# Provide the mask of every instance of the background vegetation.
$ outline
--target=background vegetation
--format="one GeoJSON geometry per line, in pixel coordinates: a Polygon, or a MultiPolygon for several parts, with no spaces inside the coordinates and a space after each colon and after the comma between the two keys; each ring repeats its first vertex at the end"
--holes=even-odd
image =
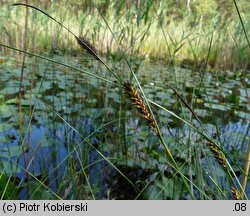
{"type": "Polygon", "coordinates": [[[248,199],[250,193],[249,176],[250,139],[249,62],[250,44],[248,40],[250,13],[250,3],[246,0],[173,0],[163,1],[157,0],[105,1],[67,0],[24,1],[44,11],[19,5],[13,6],[16,1],[2,1],[0,12],[0,199],[7,199],[248,199]]]}
{"type": "MultiPolygon", "coordinates": [[[[96,0],[90,1],[86,0],[78,1],[53,0],[37,1],[33,0],[28,2],[45,10],[50,14],[72,30],[75,34],[87,37],[95,46],[100,53],[107,54],[116,58],[121,57],[118,48],[117,44],[98,13],[97,8],[103,15],[111,27],[121,47],[134,56],[143,58],[158,59],[162,59],[166,62],[171,62],[175,56],[175,63],[179,63],[183,65],[199,65],[204,64],[211,37],[213,37],[208,63],[211,68],[215,67],[223,70],[241,68],[247,68],[249,64],[249,51],[243,32],[233,1],[221,0],[177,0],[161,1],[146,0],[110,1],[96,0]]],[[[20,8],[12,7],[11,4],[17,2],[12,0],[6,1],[1,0],[0,26],[2,30],[0,34],[1,41],[12,45],[16,47],[23,48],[24,40],[26,40],[28,50],[41,53],[50,51],[55,52],[65,52],[76,53],[80,50],[73,38],[65,31],[61,31],[49,18],[30,10],[27,26],[27,33],[29,37],[24,39],[23,34],[25,27],[25,8],[20,8]]],[[[247,0],[238,0],[237,2],[247,30],[249,29],[250,11],[249,5],[247,0]]],[[[7,54],[7,50],[1,50],[7,54]]]]}

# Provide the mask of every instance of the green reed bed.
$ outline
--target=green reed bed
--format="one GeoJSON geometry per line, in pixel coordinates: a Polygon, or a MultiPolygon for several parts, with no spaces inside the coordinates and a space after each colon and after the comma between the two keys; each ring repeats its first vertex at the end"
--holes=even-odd
{"type": "MultiPolygon", "coordinates": [[[[3,52],[16,51],[57,65],[91,78],[87,83],[91,84],[95,79],[108,85],[106,90],[108,96],[111,88],[117,88],[121,99],[120,106],[112,120],[108,119],[106,123],[101,122],[99,127],[95,128],[91,133],[84,134],[81,130],[84,125],[76,124],[70,117],[66,118],[56,107],[55,98],[48,102],[38,90],[29,89],[30,101],[35,100],[39,105],[29,106],[28,124],[24,124],[20,140],[19,156],[23,153],[26,146],[26,134],[30,132],[32,118],[38,107],[45,107],[48,111],[48,120],[52,121],[52,137],[48,138],[57,151],[55,142],[57,121],[66,127],[65,136],[68,140],[70,131],[77,135],[78,139],[69,142],[66,156],[61,163],[57,164],[55,157],[53,166],[54,177],[51,183],[57,184],[56,190],[50,189],[48,170],[44,170],[39,178],[28,170],[29,164],[19,168],[24,169],[29,181],[25,184],[29,195],[28,198],[37,198],[38,191],[41,190],[46,198],[71,199],[94,199],[99,198],[101,187],[91,181],[91,172],[89,168],[97,163],[105,162],[118,173],[118,181],[126,183],[126,187],[131,187],[135,194],[133,198],[156,199],[232,199],[247,198],[232,165],[233,161],[228,153],[224,151],[223,146],[218,140],[213,137],[196,114],[194,104],[189,104],[182,95],[184,90],[180,88],[177,77],[175,81],[175,86],[166,86],[166,91],[170,89],[171,94],[175,94],[178,100],[177,105],[181,107],[180,113],[176,113],[166,108],[166,104],[149,99],[142,86],[138,75],[134,73],[133,66],[128,56],[149,54],[154,57],[154,52],[167,59],[171,63],[173,73],[176,73],[176,63],[186,59],[193,61],[198,65],[202,61],[201,78],[198,89],[205,89],[203,77],[207,66],[211,65],[214,60],[219,61],[221,53],[217,55],[216,50],[223,40],[215,25],[211,26],[205,30],[201,27],[195,31],[186,24],[174,25],[175,20],[166,26],[156,27],[164,11],[161,5],[151,12],[157,19],[152,18],[139,28],[140,19],[129,21],[124,19],[129,11],[118,17],[112,17],[108,9],[105,14],[99,9],[98,23],[93,17],[89,25],[88,16],[84,17],[84,23],[88,23],[89,30],[88,35],[92,35],[91,39],[75,36],[82,32],[74,28],[74,17],[61,13],[65,19],[58,22],[57,13],[48,13],[33,6],[22,4],[15,4],[16,13],[22,13],[22,5],[30,8],[35,23],[37,16],[44,29],[44,37],[51,33],[52,40],[48,42],[52,51],[62,46],[58,45],[64,40],[67,45],[65,49],[77,50],[77,46],[86,51],[92,60],[103,66],[108,74],[104,76],[96,74],[90,69],[80,69],[42,54],[36,54],[27,48],[27,52],[18,42],[15,46],[2,42],[0,46],[4,48],[3,52]],[[126,64],[123,69],[129,79],[125,78],[102,59],[100,53],[106,53],[105,50],[112,53],[117,52],[126,64]],[[166,136],[161,132],[168,128],[168,119],[163,116],[168,115],[174,117],[176,121],[188,128],[188,139],[170,132],[171,136],[166,136]],[[155,172],[150,178],[145,178],[143,183],[126,171],[131,163],[140,164],[146,173],[155,172]],[[144,130],[135,133],[136,136],[127,132],[128,120],[138,119],[139,114],[144,130]],[[121,146],[122,150],[117,146],[117,152],[112,156],[106,156],[103,150],[110,142],[121,146]],[[114,124],[121,133],[116,138],[112,131],[108,137],[106,130],[108,126],[114,124]],[[57,174],[57,170],[64,166],[66,161],[67,174],[65,171],[61,182],[57,174]],[[100,133],[101,140],[107,140],[95,145],[89,138],[100,133]],[[91,151],[95,152],[100,159],[90,163],[87,159],[91,151]],[[128,115],[126,108],[139,111],[128,115]],[[112,26],[111,19],[117,18],[117,23],[112,26]],[[186,58],[190,53],[185,49],[190,49],[192,58],[186,58]],[[202,161],[203,157],[207,158],[205,166],[202,161]],[[149,159],[154,161],[154,165],[148,163],[149,159]],[[192,138],[194,135],[200,137],[196,140],[192,138]],[[140,158],[142,153],[146,159],[140,158]],[[153,51],[149,48],[158,47],[153,51]],[[210,35],[208,40],[203,39],[210,35]],[[142,52],[144,46],[148,47],[142,52]],[[36,15],[34,11],[40,11],[36,15]],[[242,196],[238,193],[242,190],[242,196]],[[158,36],[156,38],[151,32],[158,36]]],[[[13,187],[10,180],[12,175],[6,175],[5,170],[13,157],[9,156],[7,163],[3,164],[1,178],[7,182],[2,194],[2,198],[8,198],[8,186],[13,187]]],[[[42,53],[37,45],[32,51],[42,53]]],[[[56,79],[56,71],[53,69],[53,84],[56,79]]],[[[92,92],[88,92],[87,101],[93,99],[91,96],[92,92]]],[[[65,99],[71,97],[68,91],[64,94],[65,99]]],[[[152,5],[148,2],[148,15],[152,5]]],[[[75,83],[83,84],[83,80],[77,81],[75,83]]],[[[106,198],[109,198],[109,190],[107,190],[106,198]]],[[[65,108],[71,113],[70,106],[65,108]]],[[[47,76],[44,72],[42,80],[47,76]]],[[[242,45],[237,42],[238,48],[242,45]]],[[[15,193],[12,198],[17,198],[15,193]]],[[[37,29],[41,25],[35,25],[37,29]]],[[[240,167],[240,163],[235,165],[240,167]]],[[[106,119],[105,115],[101,118],[106,119]]],[[[65,84],[67,79],[65,75],[65,84]]]]}
{"type": "MultiPolygon", "coordinates": [[[[123,0],[121,3],[111,1],[107,6],[100,3],[95,6],[85,5],[79,8],[78,3],[69,4],[67,1],[66,6],[62,3],[56,2],[46,9],[50,14],[58,19],[63,24],[71,29],[77,35],[83,35],[96,46],[100,53],[107,54],[119,58],[119,46],[121,46],[127,53],[138,57],[154,59],[163,59],[170,63],[173,52],[176,56],[176,63],[186,66],[194,65],[198,61],[198,66],[204,63],[206,57],[204,54],[207,48],[207,39],[213,34],[215,43],[211,50],[211,55],[208,61],[210,68],[229,69],[237,69],[240,62],[245,67],[249,65],[248,58],[249,52],[246,48],[247,44],[242,30],[241,25],[235,12],[233,3],[224,5],[224,1],[218,1],[208,0],[206,6],[200,6],[201,2],[194,4],[187,10],[187,5],[162,2],[160,1],[154,4],[148,0],[146,4],[139,1],[138,6],[130,2],[128,6],[123,0]],[[101,20],[96,9],[96,7],[105,12],[105,17],[108,23],[112,23],[112,29],[116,36],[118,43],[115,43],[112,35],[101,20]],[[165,49],[165,43],[159,26],[162,26],[166,32],[166,39],[168,40],[169,50],[165,49]],[[234,41],[238,42],[236,47],[234,41]],[[234,55],[237,50],[238,55],[234,55]]],[[[49,50],[58,51],[67,51],[73,53],[78,52],[79,48],[75,43],[73,38],[69,36],[68,32],[60,32],[54,22],[41,15],[31,11],[29,17],[30,22],[28,24],[29,41],[27,41],[28,49],[41,53],[49,50]]],[[[2,27],[4,31],[0,35],[3,42],[10,44],[16,47],[22,48],[23,44],[23,35],[25,19],[25,10],[11,7],[7,2],[1,11],[2,27]]],[[[243,15],[248,17],[247,9],[248,4],[244,5],[244,1],[239,1],[241,8],[244,8],[243,15]]]]}

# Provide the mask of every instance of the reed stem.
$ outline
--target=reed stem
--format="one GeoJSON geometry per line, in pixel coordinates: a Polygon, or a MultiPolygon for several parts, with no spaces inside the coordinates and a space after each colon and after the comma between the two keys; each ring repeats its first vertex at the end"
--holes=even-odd
{"type": "Polygon", "coordinates": [[[244,171],[242,180],[241,184],[242,188],[241,190],[240,197],[243,198],[245,191],[247,183],[247,181],[249,177],[250,160],[250,140],[249,138],[248,148],[245,161],[244,171]]]}
{"type": "Polygon", "coordinates": [[[151,127],[153,131],[157,136],[164,147],[170,159],[173,163],[173,166],[177,172],[178,173],[180,174],[181,180],[182,178],[184,184],[192,198],[194,199],[194,196],[190,187],[187,181],[184,176],[181,172],[180,168],[174,158],[170,150],[164,140],[160,131],[157,123],[149,107],[147,107],[147,104],[143,101],[138,92],[132,85],[131,83],[127,82],[125,82],[124,85],[125,92],[127,93],[132,103],[139,111],[143,116],[143,117],[151,127]]]}

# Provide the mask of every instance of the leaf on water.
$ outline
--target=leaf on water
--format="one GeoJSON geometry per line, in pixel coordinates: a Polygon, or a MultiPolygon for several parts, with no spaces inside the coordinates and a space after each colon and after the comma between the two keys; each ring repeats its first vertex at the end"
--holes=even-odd
{"type": "Polygon", "coordinates": [[[229,107],[225,106],[226,105],[216,104],[211,104],[205,103],[204,106],[208,108],[210,108],[214,110],[218,110],[223,111],[229,110],[229,107]]]}
{"type": "Polygon", "coordinates": [[[152,200],[173,199],[178,199],[181,195],[182,186],[181,182],[173,179],[167,178],[163,176],[162,179],[163,180],[157,180],[154,184],[149,186],[146,191],[145,194],[146,198],[152,200]]]}
{"type": "Polygon", "coordinates": [[[6,119],[10,118],[14,116],[13,111],[11,108],[11,106],[6,105],[8,104],[2,104],[4,105],[0,105],[0,119],[6,119]]]}
{"type": "Polygon", "coordinates": [[[1,144],[0,149],[0,156],[6,158],[12,157],[16,157],[20,154],[19,150],[20,152],[20,146],[16,145],[10,145],[6,146],[8,145],[2,146],[1,144]]]}
{"type": "Polygon", "coordinates": [[[16,174],[17,173],[21,172],[21,168],[14,163],[11,162],[6,159],[1,158],[2,166],[0,166],[0,173],[4,172],[7,175],[13,175],[14,170],[16,174]]]}
{"type": "Polygon", "coordinates": [[[29,199],[34,200],[48,200],[53,198],[52,194],[42,185],[40,184],[42,183],[32,181],[30,182],[29,183],[29,197],[30,195],[29,199]]]}
{"type": "Polygon", "coordinates": [[[237,114],[239,117],[246,119],[250,119],[250,113],[245,112],[241,111],[238,111],[237,114]]]}

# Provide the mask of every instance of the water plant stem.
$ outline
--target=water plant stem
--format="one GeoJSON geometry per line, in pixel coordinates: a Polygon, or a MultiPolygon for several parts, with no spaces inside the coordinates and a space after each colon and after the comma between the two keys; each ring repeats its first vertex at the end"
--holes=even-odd
{"type": "Polygon", "coordinates": [[[249,179],[249,175],[250,161],[250,140],[249,138],[248,148],[245,161],[244,171],[241,185],[242,187],[240,195],[241,198],[243,198],[247,183],[248,179],[249,179]]]}

